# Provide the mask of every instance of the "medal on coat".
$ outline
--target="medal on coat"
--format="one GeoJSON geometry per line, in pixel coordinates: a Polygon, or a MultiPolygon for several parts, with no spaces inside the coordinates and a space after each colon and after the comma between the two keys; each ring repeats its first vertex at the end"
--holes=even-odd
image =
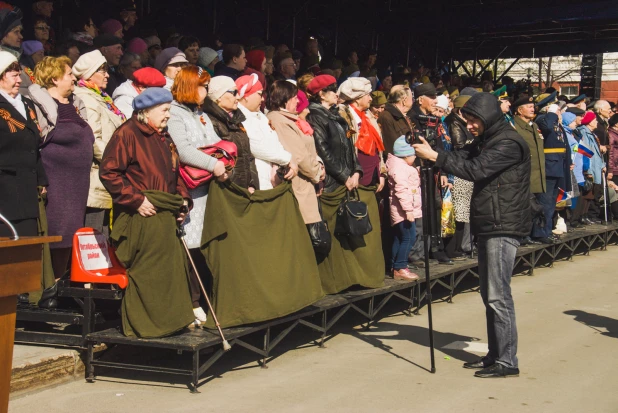
{"type": "Polygon", "coordinates": [[[36,125],[40,133],[42,130],[38,122],[38,120],[34,111],[32,108],[29,108],[29,114],[31,119],[36,125]]]}

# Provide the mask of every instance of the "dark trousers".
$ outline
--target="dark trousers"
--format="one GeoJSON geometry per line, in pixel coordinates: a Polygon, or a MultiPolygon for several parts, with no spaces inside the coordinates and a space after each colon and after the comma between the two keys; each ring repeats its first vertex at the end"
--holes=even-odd
{"type": "Polygon", "coordinates": [[[71,257],[72,247],[67,247],[65,248],[51,248],[50,250],[53,270],[55,279],[58,279],[62,277],[70,266],[70,261],[71,257]]]}
{"type": "Polygon", "coordinates": [[[517,354],[518,336],[516,322],[514,302],[512,297],[510,284],[517,250],[520,244],[518,239],[507,236],[480,236],[478,242],[478,264],[481,296],[486,309],[486,317],[488,341],[488,352],[487,357],[496,362],[510,368],[518,368],[517,354]]]}
{"type": "Polygon", "coordinates": [[[577,198],[577,202],[571,218],[571,222],[575,222],[578,221],[587,214],[589,208],[590,200],[585,198],[584,191],[584,186],[579,185],[579,190],[581,195],[577,198]]]}
{"type": "Polygon", "coordinates": [[[552,234],[553,224],[553,217],[555,210],[559,187],[559,182],[563,178],[553,177],[546,177],[546,192],[537,194],[535,196],[538,202],[542,205],[545,218],[545,226],[544,228],[536,224],[533,225],[532,234],[532,238],[547,238],[552,234]]]}
{"type": "Polygon", "coordinates": [[[415,223],[405,220],[393,226],[394,234],[391,259],[393,270],[399,270],[407,268],[408,256],[416,240],[416,232],[415,223]]]}

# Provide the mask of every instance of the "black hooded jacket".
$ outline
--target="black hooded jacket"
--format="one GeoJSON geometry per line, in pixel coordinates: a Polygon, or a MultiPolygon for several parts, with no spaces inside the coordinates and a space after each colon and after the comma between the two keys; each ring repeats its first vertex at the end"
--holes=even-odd
{"type": "Polygon", "coordinates": [[[531,224],[531,216],[529,196],[530,192],[530,152],[527,144],[505,120],[497,99],[490,93],[479,93],[470,99],[461,111],[480,119],[485,127],[484,132],[472,146],[457,152],[446,152],[439,150],[436,165],[446,172],[475,183],[471,204],[471,230],[476,235],[508,235],[522,237],[530,234],[531,224]]]}

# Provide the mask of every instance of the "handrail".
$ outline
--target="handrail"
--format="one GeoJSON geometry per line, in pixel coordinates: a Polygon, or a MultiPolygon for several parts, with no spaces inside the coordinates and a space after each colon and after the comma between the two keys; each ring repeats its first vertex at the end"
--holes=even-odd
{"type": "Polygon", "coordinates": [[[13,234],[14,235],[10,238],[13,240],[17,240],[20,238],[15,228],[9,220],[7,219],[0,213],[0,221],[4,222],[10,229],[13,234]]]}

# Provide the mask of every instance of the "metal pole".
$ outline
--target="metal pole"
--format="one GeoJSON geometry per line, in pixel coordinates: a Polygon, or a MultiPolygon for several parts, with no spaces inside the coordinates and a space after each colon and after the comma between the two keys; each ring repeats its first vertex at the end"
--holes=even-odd
{"type": "Polygon", "coordinates": [[[213,34],[216,34],[217,18],[217,1],[215,0],[213,2],[213,34]]]}
{"type": "Polygon", "coordinates": [[[269,40],[270,38],[270,2],[268,2],[267,5],[267,10],[266,29],[266,40],[269,40]]]}
{"type": "Polygon", "coordinates": [[[407,48],[406,61],[406,66],[409,66],[410,51],[411,45],[411,36],[409,33],[408,38],[407,48]]]}
{"type": "Polygon", "coordinates": [[[292,48],[295,48],[295,44],[296,28],[296,16],[293,17],[292,26],[292,48]]]}
{"type": "Polygon", "coordinates": [[[335,32],[334,47],[334,52],[335,56],[337,55],[338,51],[338,36],[339,22],[339,18],[337,17],[335,28],[335,32]]]}

